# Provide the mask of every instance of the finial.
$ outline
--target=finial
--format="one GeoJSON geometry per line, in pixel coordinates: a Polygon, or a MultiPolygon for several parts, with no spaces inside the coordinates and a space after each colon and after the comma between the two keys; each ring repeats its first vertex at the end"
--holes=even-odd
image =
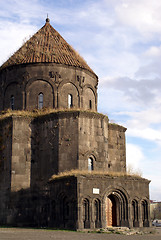
{"type": "Polygon", "coordinates": [[[50,23],[50,19],[48,17],[48,12],[47,14],[46,23],[50,23]]]}

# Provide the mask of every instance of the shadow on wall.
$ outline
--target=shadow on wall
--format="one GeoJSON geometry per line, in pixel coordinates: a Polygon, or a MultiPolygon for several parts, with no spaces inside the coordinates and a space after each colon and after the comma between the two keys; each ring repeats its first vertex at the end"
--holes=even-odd
{"type": "Polygon", "coordinates": [[[36,190],[34,189],[33,191],[29,189],[11,193],[10,196],[9,201],[6,207],[6,213],[5,220],[0,223],[10,226],[27,227],[48,227],[64,229],[71,229],[76,230],[76,225],[75,227],[77,217],[76,212],[77,214],[76,205],[76,200],[72,199],[68,196],[63,193],[61,193],[56,197],[54,199],[50,197],[50,192],[47,186],[43,186],[47,189],[43,191],[37,188],[36,190]]]}

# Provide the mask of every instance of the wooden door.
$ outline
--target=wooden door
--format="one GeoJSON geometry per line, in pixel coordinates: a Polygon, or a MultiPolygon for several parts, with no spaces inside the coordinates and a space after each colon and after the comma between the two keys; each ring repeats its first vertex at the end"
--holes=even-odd
{"type": "Polygon", "coordinates": [[[117,222],[116,209],[116,203],[115,199],[112,195],[108,197],[107,196],[106,205],[106,217],[107,227],[116,226],[117,226],[117,222]]]}

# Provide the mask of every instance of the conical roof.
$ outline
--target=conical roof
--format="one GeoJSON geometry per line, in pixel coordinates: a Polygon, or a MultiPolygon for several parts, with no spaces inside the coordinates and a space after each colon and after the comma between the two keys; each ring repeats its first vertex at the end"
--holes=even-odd
{"type": "Polygon", "coordinates": [[[22,64],[33,63],[52,63],[63,64],[76,67],[81,67],[79,68],[85,69],[95,74],[82,57],[71,47],[55,29],[51,26],[48,17],[46,20],[46,24],[35,34],[15,53],[0,67],[0,70],[4,68],[9,66],[22,64]]]}

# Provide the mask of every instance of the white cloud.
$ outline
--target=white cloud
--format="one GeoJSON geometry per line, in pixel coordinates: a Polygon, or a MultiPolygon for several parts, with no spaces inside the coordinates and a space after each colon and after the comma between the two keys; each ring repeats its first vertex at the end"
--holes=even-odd
{"type": "Polygon", "coordinates": [[[160,13],[161,9],[161,2],[157,0],[152,0],[154,1],[148,0],[133,0],[135,1],[121,0],[123,1],[119,1],[119,3],[116,7],[116,12],[119,19],[122,23],[123,24],[132,27],[137,30],[139,31],[142,36],[142,37],[149,38],[149,37],[154,38],[153,34],[156,33],[161,34],[161,27],[160,23],[161,19],[160,13]]]}
{"type": "Polygon", "coordinates": [[[115,113],[115,116],[121,117],[121,120],[123,116],[125,120],[125,122],[124,123],[128,130],[127,131],[127,136],[130,137],[135,137],[147,140],[153,141],[153,143],[159,144],[160,147],[161,145],[161,108],[160,106],[157,108],[147,108],[146,110],[138,111],[133,111],[119,112],[115,113]]]}
{"type": "Polygon", "coordinates": [[[136,128],[141,129],[146,128],[152,124],[160,124],[161,122],[161,106],[158,106],[158,108],[150,108],[150,107],[144,110],[137,112],[139,111],[123,112],[119,112],[118,115],[125,115],[130,116],[130,119],[128,120],[127,121],[128,126],[132,128],[136,128]]]}
{"type": "Polygon", "coordinates": [[[151,58],[154,58],[152,57],[156,58],[157,56],[157,58],[161,56],[161,46],[150,46],[149,50],[148,48],[147,51],[144,53],[146,58],[147,56],[151,58]]]}
{"type": "Polygon", "coordinates": [[[22,44],[24,39],[30,35],[35,32],[35,27],[30,25],[25,25],[25,27],[24,28],[24,24],[18,24],[9,22],[5,22],[5,29],[0,23],[0,30],[1,34],[0,39],[1,44],[0,45],[0,65],[10,57],[14,52],[14,51],[18,50],[19,46],[20,48],[22,44]]]}
{"type": "Polygon", "coordinates": [[[158,151],[158,157],[155,159],[145,157],[144,152],[145,150],[139,146],[135,144],[132,144],[128,143],[127,146],[127,168],[132,169],[132,171],[138,173],[142,173],[144,178],[145,178],[151,181],[150,186],[150,199],[156,200],[159,201],[161,200],[161,194],[160,190],[161,188],[160,173],[161,165],[161,161],[160,156],[159,158],[161,152],[158,151]]]}
{"type": "Polygon", "coordinates": [[[146,173],[144,177],[148,178],[147,179],[151,180],[150,187],[150,199],[160,201],[161,199],[161,190],[160,192],[161,186],[160,175],[161,163],[161,159],[154,160],[150,159],[150,161],[146,161],[145,164],[144,169],[145,173],[146,173]]]}
{"type": "Polygon", "coordinates": [[[137,171],[138,170],[140,166],[140,162],[144,160],[144,155],[142,149],[138,146],[137,145],[128,143],[126,146],[126,151],[127,163],[127,167],[128,165],[133,167],[134,171],[137,171]]]}
{"type": "Polygon", "coordinates": [[[158,104],[157,109],[160,108],[159,103],[160,105],[161,94],[160,90],[161,86],[161,80],[160,78],[150,79],[142,79],[138,81],[127,77],[121,77],[119,78],[112,78],[112,80],[109,80],[109,78],[105,78],[102,86],[105,88],[110,89],[115,89],[122,92],[126,98],[127,102],[127,104],[132,104],[131,106],[138,104],[138,106],[141,105],[146,108],[149,106],[150,108],[155,107],[157,103],[158,104]]]}
{"type": "Polygon", "coordinates": [[[160,131],[150,128],[141,129],[137,128],[129,128],[128,131],[128,136],[131,136],[141,138],[155,142],[161,146],[161,128],[160,131]]]}

